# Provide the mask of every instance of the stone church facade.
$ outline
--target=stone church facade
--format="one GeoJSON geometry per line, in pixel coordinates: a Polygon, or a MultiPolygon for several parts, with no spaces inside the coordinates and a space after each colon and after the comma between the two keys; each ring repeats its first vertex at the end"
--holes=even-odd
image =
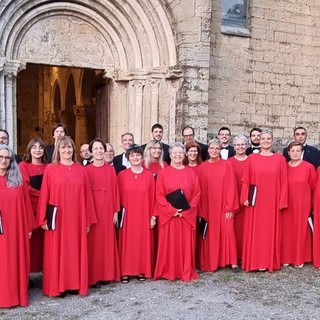
{"type": "Polygon", "coordinates": [[[196,131],[196,139],[205,142],[217,133],[220,126],[229,126],[233,134],[248,133],[253,126],[272,129],[279,147],[283,146],[291,139],[293,127],[301,125],[308,129],[310,144],[318,144],[320,88],[320,5],[317,0],[165,0],[87,0],[65,1],[21,0],[0,0],[0,127],[8,129],[14,147],[19,153],[23,152],[28,141],[35,136],[41,136],[47,143],[51,142],[51,125],[60,121],[66,123],[78,146],[96,136],[111,142],[120,150],[120,135],[125,132],[133,132],[137,143],[149,141],[151,125],[159,121],[165,127],[165,142],[180,140],[181,129],[186,125],[192,125],[196,131]],[[222,24],[222,13],[225,2],[231,2],[236,11],[245,8],[246,22],[243,27],[222,24]]]}

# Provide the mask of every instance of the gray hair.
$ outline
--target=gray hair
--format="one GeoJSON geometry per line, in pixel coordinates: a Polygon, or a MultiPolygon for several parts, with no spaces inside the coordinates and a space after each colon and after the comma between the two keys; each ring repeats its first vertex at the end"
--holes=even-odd
{"type": "Polygon", "coordinates": [[[10,164],[7,170],[6,175],[7,184],[9,188],[13,188],[15,187],[22,186],[23,182],[22,174],[21,174],[17,163],[15,157],[14,153],[10,147],[6,145],[2,144],[0,144],[0,150],[7,150],[11,159],[10,164]]]}
{"type": "Polygon", "coordinates": [[[211,139],[208,143],[208,147],[210,147],[210,145],[217,145],[221,147],[221,143],[219,139],[213,138],[215,139],[211,139]]]}
{"type": "Polygon", "coordinates": [[[269,129],[264,129],[266,130],[262,130],[260,134],[261,137],[263,134],[267,134],[271,135],[271,136],[273,140],[273,134],[271,130],[269,129]]]}
{"type": "Polygon", "coordinates": [[[248,146],[248,142],[249,142],[247,138],[243,135],[238,135],[234,137],[233,142],[233,146],[238,138],[239,139],[243,141],[245,141],[243,142],[247,145],[245,146],[248,146]]]}
{"type": "Polygon", "coordinates": [[[174,147],[178,147],[182,148],[184,153],[186,152],[185,146],[180,142],[172,142],[171,144],[170,142],[169,149],[169,154],[173,153],[172,152],[172,150],[174,147]]]}

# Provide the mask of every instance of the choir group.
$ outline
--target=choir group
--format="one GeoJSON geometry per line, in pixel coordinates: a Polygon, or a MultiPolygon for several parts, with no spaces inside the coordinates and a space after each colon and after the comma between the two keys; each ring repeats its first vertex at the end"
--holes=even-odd
{"type": "Polygon", "coordinates": [[[39,137],[29,141],[22,162],[8,146],[9,138],[7,131],[0,129],[0,250],[1,254],[0,275],[0,307],[28,306],[28,287],[33,284],[28,275],[34,272],[43,272],[43,294],[52,297],[63,297],[67,294],[87,295],[90,288],[98,288],[111,282],[127,283],[134,277],[140,281],[161,279],[189,281],[200,278],[196,270],[211,272],[228,265],[233,272],[248,271],[275,271],[290,264],[298,268],[311,261],[316,268],[320,268],[320,184],[319,153],[317,149],[306,144],[307,133],[304,127],[294,129],[294,139],[281,155],[272,151],[273,136],[270,131],[253,128],[250,133],[250,141],[243,135],[236,136],[230,146],[231,131],[223,126],[216,137],[206,145],[195,141],[193,127],[185,127],[182,132],[183,141],[167,145],[161,142],[164,130],[159,123],[152,127],[153,140],[142,146],[135,144],[133,135],[127,132],[121,136],[124,153],[115,157],[113,146],[97,138],[80,147],[82,162],[77,162],[75,145],[62,123],[53,127],[54,144],[47,147],[39,137]]]}

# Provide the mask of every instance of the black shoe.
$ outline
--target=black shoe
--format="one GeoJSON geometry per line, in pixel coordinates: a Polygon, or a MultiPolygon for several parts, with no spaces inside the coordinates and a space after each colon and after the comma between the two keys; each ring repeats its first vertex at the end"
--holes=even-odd
{"type": "Polygon", "coordinates": [[[103,285],[109,285],[110,283],[110,281],[100,281],[100,284],[103,285]]]}
{"type": "Polygon", "coordinates": [[[78,295],[79,294],[79,290],[68,290],[68,292],[67,290],[68,294],[73,295],[78,295]]]}
{"type": "Polygon", "coordinates": [[[63,293],[59,293],[61,294],[56,297],[60,298],[65,298],[66,296],[66,292],[61,292],[63,293]]]}
{"type": "Polygon", "coordinates": [[[90,284],[90,288],[92,288],[96,289],[101,288],[101,286],[100,282],[96,282],[95,284],[91,285],[90,284]]]}
{"type": "Polygon", "coordinates": [[[241,271],[241,270],[237,265],[236,267],[232,267],[232,272],[235,273],[240,273],[241,271]]]}
{"type": "Polygon", "coordinates": [[[35,286],[35,282],[31,279],[29,277],[29,281],[28,288],[34,288],[35,286]]]}

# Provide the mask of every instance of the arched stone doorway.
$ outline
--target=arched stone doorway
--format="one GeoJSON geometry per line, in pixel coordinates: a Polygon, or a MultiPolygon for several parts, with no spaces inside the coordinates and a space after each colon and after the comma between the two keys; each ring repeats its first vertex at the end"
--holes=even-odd
{"type": "MultiPolygon", "coordinates": [[[[120,134],[126,131],[133,132],[138,143],[148,140],[151,125],[156,122],[161,122],[165,128],[165,140],[173,140],[175,136],[177,91],[180,87],[181,72],[177,63],[177,55],[174,34],[170,14],[161,0],[130,0],[126,2],[98,0],[93,2],[89,0],[49,2],[44,1],[11,0],[0,13],[0,126],[6,128],[13,137],[15,148],[17,140],[17,106],[16,102],[17,82],[17,74],[26,67],[27,63],[40,64],[55,67],[83,68],[102,71],[103,84],[99,89],[100,96],[94,101],[108,103],[107,111],[98,108],[102,119],[97,133],[108,137],[117,149],[120,144],[120,134]]],[[[48,114],[39,114],[39,125],[34,128],[43,128],[48,114]]],[[[82,115],[85,104],[81,100],[82,106],[76,105],[74,111],[82,115]]],[[[51,103],[51,114],[55,113],[54,104],[51,103]]]]}

